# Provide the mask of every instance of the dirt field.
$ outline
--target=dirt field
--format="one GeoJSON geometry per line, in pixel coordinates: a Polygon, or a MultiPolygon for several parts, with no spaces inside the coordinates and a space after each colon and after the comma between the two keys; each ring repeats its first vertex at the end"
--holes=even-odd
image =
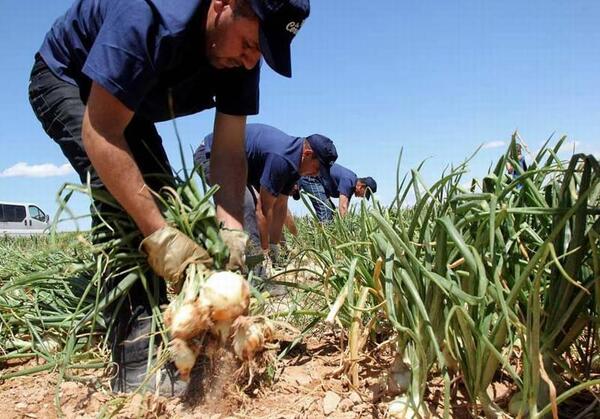
{"type": "MultiPolygon", "coordinates": [[[[124,405],[115,415],[120,418],[140,417],[147,418],[186,418],[203,417],[215,419],[229,417],[274,418],[307,418],[324,417],[339,418],[384,417],[385,403],[379,383],[384,364],[378,365],[375,359],[364,372],[361,388],[356,391],[352,390],[343,376],[330,377],[339,367],[339,352],[332,335],[319,338],[310,338],[292,350],[279,364],[272,384],[263,384],[245,392],[227,385],[212,390],[197,400],[136,395],[130,398],[120,397],[102,389],[97,389],[92,384],[69,381],[62,383],[59,388],[62,412],[68,418],[90,418],[108,414],[119,406],[124,405]]],[[[57,389],[58,373],[41,373],[33,376],[19,377],[0,383],[0,418],[53,418],[60,417],[54,402],[57,389]]],[[[17,371],[26,365],[7,365],[5,372],[17,371]]],[[[108,381],[99,374],[98,380],[101,385],[108,381]]]]}

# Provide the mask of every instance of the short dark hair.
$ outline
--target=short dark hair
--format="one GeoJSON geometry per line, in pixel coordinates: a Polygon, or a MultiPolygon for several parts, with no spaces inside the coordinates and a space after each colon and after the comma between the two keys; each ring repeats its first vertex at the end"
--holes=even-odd
{"type": "Polygon", "coordinates": [[[236,0],[235,5],[233,9],[233,16],[236,18],[250,18],[257,17],[250,3],[250,0],[236,0]]]}

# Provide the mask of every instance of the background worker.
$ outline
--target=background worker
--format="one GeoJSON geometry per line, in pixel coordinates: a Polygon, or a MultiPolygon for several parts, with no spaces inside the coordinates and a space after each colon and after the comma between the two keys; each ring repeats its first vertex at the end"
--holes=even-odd
{"type": "Polygon", "coordinates": [[[515,144],[514,149],[514,153],[512,153],[514,160],[518,162],[520,167],[520,171],[516,170],[515,169],[510,162],[506,162],[508,173],[512,176],[513,180],[520,176],[520,174],[524,173],[528,169],[527,164],[524,157],[522,152],[522,148],[521,144],[515,144]]]}
{"type": "MultiPolygon", "coordinates": [[[[337,157],[337,151],[332,141],[327,137],[317,134],[304,138],[291,136],[272,126],[261,124],[248,124],[246,128],[246,139],[245,144],[248,169],[247,187],[244,202],[245,228],[255,246],[259,246],[268,261],[269,249],[276,252],[282,237],[282,231],[288,212],[287,202],[294,186],[302,176],[319,175],[324,179],[330,179],[329,171],[337,157]]],[[[195,163],[202,166],[205,171],[212,168],[212,150],[214,146],[214,136],[209,134],[193,155],[195,163]]],[[[208,177],[213,177],[209,172],[208,177]]],[[[215,180],[210,178],[211,183],[215,180]]]]}
{"type": "Polygon", "coordinates": [[[333,210],[336,208],[330,198],[339,198],[339,212],[342,217],[346,215],[348,211],[350,201],[353,196],[370,198],[371,193],[377,192],[377,182],[371,177],[358,178],[356,174],[343,166],[336,163],[331,167],[331,176],[329,180],[318,177],[302,177],[299,183],[300,189],[308,193],[316,214],[320,222],[330,222],[333,218],[333,210]]]}
{"type": "MultiPolygon", "coordinates": [[[[309,0],[77,0],[67,12],[56,20],[35,57],[29,85],[30,102],[45,131],[56,142],[84,182],[89,174],[93,189],[107,189],[133,220],[144,237],[142,246],[154,271],[176,289],[186,261],[196,261],[209,266],[212,261],[206,251],[178,230],[168,226],[150,191],[174,183],[171,168],[154,123],[216,107],[212,169],[213,180],[222,186],[216,196],[217,215],[224,225],[222,237],[230,252],[229,269],[241,268],[247,236],[242,231],[242,208],[240,201],[246,180],[246,163],[243,149],[246,115],[258,114],[260,55],[276,71],[285,76],[291,76],[290,43],[309,13],[309,0]]],[[[150,304],[141,285],[137,283],[129,292],[129,301],[122,305],[110,338],[113,361],[118,365],[118,373],[113,381],[113,390],[134,391],[144,379],[148,363],[150,304]]],[[[173,389],[174,376],[161,373],[159,380],[149,379],[149,383],[161,382],[160,389],[173,389]]],[[[158,302],[166,302],[166,286],[161,280],[158,302]]],[[[96,201],[99,212],[108,211],[106,206],[96,201]]],[[[94,216],[93,227],[101,228],[98,218],[94,216]]]]}

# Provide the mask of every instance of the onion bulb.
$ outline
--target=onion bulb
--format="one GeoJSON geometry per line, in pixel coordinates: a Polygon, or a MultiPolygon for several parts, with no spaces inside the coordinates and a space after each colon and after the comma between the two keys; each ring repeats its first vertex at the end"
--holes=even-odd
{"type": "Polygon", "coordinates": [[[186,302],[179,306],[170,307],[169,315],[165,315],[165,324],[170,323],[170,332],[172,337],[187,340],[199,335],[203,331],[208,329],[210,324],[209,313],[209,308],[195,302],[186,302]]]}
{"type": "Polygon", "coordinates": [[[247,281],[241,276],[231,272],[224,271],[215,273],[208,278],[204,284],[200,293],[199,305],[210,307],[210,313],[211,319],[215,322],[226,320],[232,320],[241,315],[246,313],[249,305],[249,287],[247,281]]]}
{"type": "Polygon", "coordinates": [[[405,395],[396,398],[388,404],[387,417],[395,419],[412,419],[418,417],[429,417],[420,407],[417,417],[417,412],[413,408],[411,403],[408,397],[405,395]]]}
{"type": "Polygon", "coordinates": [[[221,345],[224,345],[231,335],[232,320],[225,320],[223,321],[218,321],[213,324],[210,329],[212,335],[217,338],[217,339],[221,345]]]}
{"type": "Polygon", "coordinates": [[[169,346],[171,357],[176,366],[182,380],[189,381],[191,371],[194,366],[201,347],[193,342],[188,342],[179,338],[175,338],[170,341],[169,346]]]}
{"type": "Polygon", "coordinates": [[[253,318],[240,316],[234,321],[232,328],[234,330],[233,341],[233,349],[237,357],[244,361],[248,361],[253,359],[256,353],[264,349],[265,343],[271,339],[273,335],[273,330],[271,324],[264,318],[257,317],[253,318]]]}

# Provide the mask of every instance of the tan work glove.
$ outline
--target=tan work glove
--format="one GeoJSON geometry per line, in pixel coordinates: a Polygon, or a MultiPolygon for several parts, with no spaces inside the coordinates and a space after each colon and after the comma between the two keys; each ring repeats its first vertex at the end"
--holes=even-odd
{"type": "Polygon", "coordinates": [[[270,243],[269,246],[269,251],[268,253],[273,264],[277,264],[280,263],[281,249],[279,244],[274,243],[270,243]]]}
{"type": "Polygon", "coordinates": [[[262,271],[263,279],[267,280],[268,279],[272,276],[273,266],[273,262],[270,255],[270,251],[269,250],[265,250],[263,251],[264,259],[262,263],[262,271]]]}
{"type": "Polygon", "coordinates": [[[141,242],[140,247],[147,255],[148,262],[154,272],[164,278],[168,285],[170,292],[179,293],[184,280],[183,275],[186,267],[191,263],[199,263],[208,268],[212,267],[213,261],[207,251],[183,233],[175,228],[169,226],[165,226],[151,234],[141,242]]]}
{"type": "Polygon", "coordinates": [[[246,269],[245,262],[245,253],[248,240],[248,236],[243,230],[225,229],[220,229],[220,237],[229,250],[229,260],[226,266],[226,269],[232,271],[238,270],[244,273],[246,269]]]}

